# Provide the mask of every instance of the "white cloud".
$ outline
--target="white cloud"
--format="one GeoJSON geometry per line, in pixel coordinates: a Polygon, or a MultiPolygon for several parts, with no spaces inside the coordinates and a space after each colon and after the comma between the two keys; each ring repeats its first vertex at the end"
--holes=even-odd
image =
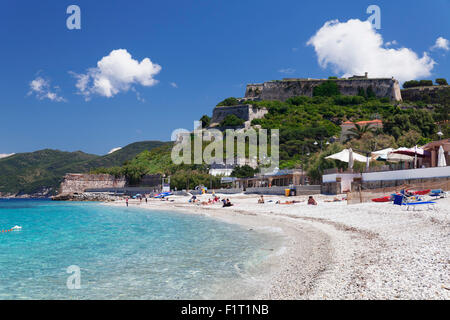
{"type": "Polygon", "coordinates": [[[356,19],[352,19],[342,23],[337,20],[326,22],[306,44],[313,46],[318,57],[318,62],[323,69],[331,66],[336,73],[343,73],[344,77],[363,74],[368,71],[370,77],[389,77],[393,76],[401,82],[422,77],[426,77],[430,75],[435,63],[425,52],[421,58],[415,52],[410,49],[406,48],[391,49],[383,48],[383,41],[382,37],[372,26],[370,22],[356,19]]]}
{"type": "Polygon", "coordinates": [[[91,68],[84,74],[71,73],[76,77],[77,81],[76,86],[79,93],[85,96],[86,100],[90,99],[92,95],[98,95],[110,98],[121,92],[126,92],[134,85],[140,85],[148,87],[156,85],[159,81],[154,79],[154,76],[158,74],[161,70],[161,66],[152,62],[149,58],[145,58],[140,62],[132,58],[131,54],[125,49],[114,50],[97,62],[97,67],[91,68]]]}
{"type": "Polygon", "coordinates": [[[122,149],[122,147],[116,147],[118,148],[114,148],[109,151],[108,154],[111,154],[122,149]]]}
{"type": "Polygon", "coordinates": [[[178,87],[177,83],[173,82],[171,82],[170,85],[174,88],[178,88],[178,87]]]}
{"type": "Polygon", "coordinates": [[[16,153],[13,153],[9,154],[0,154],[0,159],[9,157],[15,154],[16,153]]]}
{"type": "Polygon", "coordinates": [[[395,40],[388,42],[385,43],[386,47],[396,45],[399,43],[395,40]]]}
{"type": "Polygon", "coordinates": [[[450,42],[449,40],[442,37],[438,37],[436,41],[434,46],[430,49],[441,49],[447,51],[449,51],[450,49],[450,42]]]}
{"type": "Polygon", "coordinates": [[[45,79],[39,75],[33,80],[29,83],[30,89],[28,95],[34,95],[40,100],[48,99],[55,102],[64,102],[67,100],[62,97],[58,95],[56,91],[59,90],[59,87],[55,86],[52,88],[49,80],[45,79]]]}
{"type": "Polygon", "coordinates": [[[296,70],[292,68],[286,68],[278,70],[279,73],[290,74],[296,73],[295,72],[296,70]]]}

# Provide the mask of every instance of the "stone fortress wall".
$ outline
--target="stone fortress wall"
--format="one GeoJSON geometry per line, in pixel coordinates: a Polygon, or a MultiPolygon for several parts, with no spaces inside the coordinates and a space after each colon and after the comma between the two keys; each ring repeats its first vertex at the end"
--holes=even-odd
{"type": "MultiPolygon", "coordinates": [[[[245,98],[251,100],[277,100],[284,101],[289,98],[297,96],[306,96],[313,97],[313,88],[329,80],[327,79],[307,79],[287,78],[287,79],[271,81],[259,84],[248,84],[246,89],[245,98]]],[[[367,90],[370,86],[378,99],[386,97],[397,102],[402,100],[402,95],[398,81],[392,78],[368,78],[365,76],[355,76],[347,79],[338,79],[334,80],[337,84],[342,95],[357,95],[360,88],[367,90]]]]}
{"type": "Polygon", "coordinates": [[[77,193],[83,193],[87,189],[117,188],[121,188],[125,187],[126,183],[126,179],[124,177],[120,178],[115,178],[114,176],[106,174],[72,174],[70,173],[65,175],[63,181],[60,186],[60,194],[77,193]]]}
{"type": "MultiPolygon", "coordinates": [[[[233,114],[245,121],[245,125],[243,127],[248,129],[252,120],[262,118],[269,111],[264,108],[258,108],[250,104],[252,100],[277,100],[284,101],[289,98],[297,96],[306,96],[313,97],[313,88],[329,80],[327,79],[317,79],[287,78],[287,79],[271,81],[257,84],[248,84],[245,93],[245,97],[240,100],[242,104],[233,106],[216,106],[214,109],[210,127],[218,127],[227,115],[233,114]]],[[[402,97],[399,82],[393,78],[368,78],[367,72],[364,76],[355,76],[345,79],[336,79],[340,92],[344,95],[357,95],[361,87],[366,91],[370,86],[377,98],[388,98],[394,101],[401,101],[402,97]]]]}
{"type": "Polygon", "coordinates": [[[241,104],[243,105],[227,106],[216,106],[214,109],[210,127],[216,127],[225,119],[227,115],[233,114],[245,121],[245,127],[248,128],[252,120],[255,119],[263,118],[266,113],[268,112],[266,108],[259,108],[250,104],[241,104]]]}
{"type": "Polygon", "coordinates": [[[427,86],[408,88],[402,90],[402,96],[405,101],[409,101],[413,102],[418,101],[424,101],[428,103],[440,103],[443,101],[450,101],[450,85],[441,85],[439,86],[427,86]]]}

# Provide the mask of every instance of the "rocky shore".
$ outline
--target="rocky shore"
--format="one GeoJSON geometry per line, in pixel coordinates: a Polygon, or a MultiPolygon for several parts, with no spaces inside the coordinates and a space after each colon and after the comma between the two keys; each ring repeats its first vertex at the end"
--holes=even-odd
{"type": "Polygon", "coordinates": [[[105,202],[109,202],[118,200],[118,197],[116,196],[111,195],[103,193],[63,193],[52,197],[50,198],[54,201],[90,201],[105,202]]]}

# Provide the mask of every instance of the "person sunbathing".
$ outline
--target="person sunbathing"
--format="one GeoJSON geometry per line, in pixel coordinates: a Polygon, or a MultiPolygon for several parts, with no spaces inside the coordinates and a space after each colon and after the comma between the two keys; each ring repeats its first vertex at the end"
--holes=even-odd
{"type": "Polygon", "coordinates": [[[308,205],[318,205],[316,201],[313,197],[314,196],[309,196],[308,203],[308,205]]]}
{"type": "Polygon", "coordinates": [[[324,200],[324,202],[339,202],[343,200],[338,199],[340,198],[334,197],[333,200],[324,200]]]}
{"type": "Polygon", "coordinates": [[[229,207],[233,206],[233,205],[228,198],[227,200],[226,198],[226,201],[224,201],[223,207],[229,207]]]}
{"type": "Polygon", "coordinates": [[[263,195],[260,196],[262,197],[258,200],[258,204],[264,204],[265,203],[263,195]]]}
{"type": "Polygon", "coordinates": [[[300,203],[301,201],[294,200],[292,201],[287,201],[283,203],[284,202],[277,201],[276,205],[277,204],[286,205],[297,204],[295,203],[300,203]]]}

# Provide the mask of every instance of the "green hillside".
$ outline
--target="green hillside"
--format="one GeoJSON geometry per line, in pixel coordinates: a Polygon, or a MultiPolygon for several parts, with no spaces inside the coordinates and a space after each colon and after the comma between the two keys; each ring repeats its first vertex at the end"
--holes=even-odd
{"type": "MultiPolygon", "coordinates": [[[[267,108],[268,112],[262,119],[254,119],[251,124],[256,128],[280,129],[280,168],[286,169],[295,168],[304,168],[313,182],[320,183],[320,177],[325,169],[340,167],[344,168],[345,164],[332,160],[325,160],[326,156],[340,151],[345,148],[351,147],[356,151],[364,154],[389,147],[411,147],[439,139],[437,133],[440,129],[446,138],[450,137],[450,131],[446,121],[448,117],[448,105],[430,105],[419,101],[411,103],[392,102],[385,98],[378,99],[363,90],[359,96],[342,96],[337,89],[329,88],[334,83],[330,82],[321,87],[312,98],[304,96],[291,98],[284,101],[252,101],[253,106],[267,108]],[[376,130],[368,127],[357,127],[347,141],[340,142],[341,125],[345,120],[354,122],[375,119],[383,119],[383,127],[376,130]],[[445,123],[441,127],[437,123],[445,123]]],[[[200,184],[216,186],[220,184],[217,178],[209,176],[207,166],[182,165],[178,166],[171,163],[169,145],[141,154],[121,167],[101,168],[95,172],[126,176],[129,181],[138,182],[141,175],[153,173],[163,173],[171,176],[172,186],[179,189],[200,184]]],[[[383,165],[384,163],[372,162],[372,166],[383,165]]],[[[204,115],[202,121],[208,122],[209,117],[204,115]]],[[[366,164],[355,164],[356,171],[361,166],[366,164]]],[[[232,103],[232,98],[225,100],[232,103]]]]}
{"type": "Polygon", "coordinates": [[[80,151],[74,152],[66,152],[47,149],[29,153],[20,153],[4,159],[0,159],[0,192],[4,194],[31,194],[45,191],[46,189],[50,189],[50,194],[54,193],[66,173],[88,172],[99,167],[105,167],[119,166],[132,159],[145,150],[150,150],[164,144],[164,142],[156,141],[145,141],[131,144],[111,154],[101,156],[84,153],[80,151]]]}
{"type": "Polygon", "coordinates": [[[125,161],[133,159],[137,155],[142,152],[146,150],[150,150],[154,148],[159,147],[166,144],[166,142],[156,141],[144,141],[142,142],[137,142],[130,144],[123,148],[111,154],[105,155],[91,160],[86,162],[83,167],[84,171],[88,171],[94,168],[103,167],[109,167],[113,166],[122,165],[125,161]]]}
{"type": "MultiPolygon", "coordinates": [[[[330,81],[318,86],[314,93],[314,97],[295,97],[282,101],[253,101],[253,106],[267,108],[268,112],[262,119],[254,119],[251,124],[256,128],[280,129],[280,168],[302,168],[306,170],[312,182],[319,183],[321,175],[325,169],[346,166],[333,160],[326,160],[325,157],[344,148],[352,147],[356,152],[365,153],[390,147],[422,145],[430,141],[439,139],[437,132],[442,131],[445,139],[450,137],[449,118],[449,106],[446,99],[439,99],[439,103],[423,102],[428,98],[420,91],[416,101],[394,102],[386,98],[378,99],[370,92],[362,90],[357,96],[341,96],[334,82],[330,81]],[[365,127],[357,127],[347,141],[340,143],[341,125],[344,121],[354,121],[383,119],[383,127],[376,130],[365,127]]],[[[171,160],[171,149],[173,144],[156,141],[145,141],[131,144],[109,155],[99,156],[76,152],[63,152],[55,150],[44,150],[31,153],[19,154],[0,160],[0,193],[34,193],[47,188],[55,190],[65,173],[108,173],[117,176],[125,176],[131,184],[137,183],[144,174],[162,173],[171,176],[171,186],[181,189],[188,185],[192,188],[200,184],[216,187],[220,186],[220,177],[209,176],[207,165],[174,165],[171,160]]],[[[231,104],[235,101],[231,98],[220,104],[231,104]]],[[[201,119],[205,124],[211,119],[205,115],[201,119]]],[[[357,171],[360,164],[354,164],[357,171]]],[[[370,165],[382,165],[374,162],[370,165]]],[[[222,122],[223,126],[230,124],[222,122]]]]}

